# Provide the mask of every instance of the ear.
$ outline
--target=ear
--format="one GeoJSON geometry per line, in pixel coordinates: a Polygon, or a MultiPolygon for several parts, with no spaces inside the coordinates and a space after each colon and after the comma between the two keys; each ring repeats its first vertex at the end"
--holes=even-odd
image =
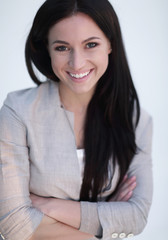
{"type": "Polygon", "coordinates": [[[112,46],[110,45],[112,45],[110,41],[108,41],[108,54],[111,54],[112,52],[112,46]]]}
{"type": "Polygon", "coordinates": [[[108,54],[111,54],[112,52],[112,48],[110,47],[108,51],[108,54]]]}

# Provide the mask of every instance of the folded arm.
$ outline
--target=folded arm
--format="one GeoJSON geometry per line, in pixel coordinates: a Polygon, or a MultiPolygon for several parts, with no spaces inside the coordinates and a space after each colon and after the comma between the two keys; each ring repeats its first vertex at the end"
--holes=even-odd
{"type": "MultiPolygon", "coordinates": [[[[44,229],[43,226],[46,222],[41,222],[44,217],[43,213],[36,208],[32,207],[29,194],[29,166],[29,156],[26,138],[26,128],[18,115],[14,111],[6,107],[2,108],[0,118],[0,149],[1,153],[0,160],[0,193],[0,228],[3,235],[8,239],[16,240],[19,239],[27,239],[33,236],[35,240],[37,236],[32,234],[40,234],[40,231],[44,229]]],[[[152,177],[151,154],[151,119],[147,116],[146,119],[141,120],[140,126],[137,131],[137,146],[141,149],[138,154],[134,157],[128,172],[128,176],[136,176],[136,183],[137,185],[130,200],[126,202],[122,201],[93,203],[87,202],[73,202],[76,208],[71,208],[69,204],[73,203],[68,201],[68,209],[73,210],[65,222],[60,215],[58,218],[59,223],[55,222],[52,226],[60,226],[62,230],[64,227],[71,227],[71,230],[78,231],[80,225],[80,232],[85,232],[90,234],[89,238],[93,235],[99,235],[100,229],[101,227],[103,230],[103,239],[108,239],[111,234],[115,233],[119,234],[123,232],[127,235],[131,233],[136,234],[140,233],[143,229],[146,223],[148,214],[150,208],[152,196],[152,177]]]]}
{"type": "Polygon", "coordinates": [[[16,112],[4,105],[0,112],[0,188],[0,230],[2,235],[5,239],[14,240],[20,239],[25,240],[29,239],[34,240],[43,240],[49,239],[67,240],[71,239],[76,240],[93,238],[91,234],[83,233],[73,227],[67,226],[67,225],[56,221],[46,216],[36,208],[33,207],[30,197],[29,188],[30,172],[29,151],[26,140],[26,128],[20,117],[16,113],[16,112]]]}
{"type": "MultiPolygon", "coordinates": [[[[52,198],[41,197],[33,194],[31,194],[30,197],[32,201],[33,206],[42,212],[46,215],[58,221],[68,225],[77,229],[81,228],[80,227],[81,219],[81,209],[80,202],[76,201],[60,199],[52,198]]],[[[126,175],[123,180],[116,194],[109,200],[110,202],[119,201],[128,201],[131,197],[136,186],[136,177],[134,176],[130,178],[126,175]]]]}
{"type": "Polygon", "coordinates": [[[146,119],[141,119],[140,125],[137,131],[137,144],[140,149],[138,153],[135,156],[128,171],[128,176],[124,180],[115,196],[108,202],[100,202],[96,203],[84,202],[79,203],[74,201],[57,199],[51,198],[47,199],[32,195],[31,197],[34,206],[47,215],[52,217],[61,222],[65,223],[78,229],[80,225],[80,230],[95,235],[100,235],[102,227],[103,231],[103,239],[107,239],[111,236],[132,236],[140,233],[144,228],[146,224],[152,198],[152,175],[151,152],[152,123],[150,118],[146,116],[146,119]],[[131,179],[130,176],[134,176],[131,179]]]}
{"type": "Polygon", "coordinates": [[[48,239],[53,240],[70,240],[68,239],[77,240],[81,240],[94,239],[92,235],[90,234],[84,233],[77,230],[67,225],[57,221],[47,216],[44,216],[41,223],[40,224],[29,240],[44,240],[48,239]]]}
{"type": "Polygon", "coordinates": [[[152,201],[153,187],[152,164],[151,158],[152,126],[152,121],[150,117],[144,112],[142,112],[140,120],[138,126],[136,130],[136,143],[139,148],[138,152],[134,157],[128,171],[128,176],[136,176],[136,187],[131,198],[126,202],[121,201],[119,202],[99,202],[94,206],[97,210],[97,216],[93,216],[92,211],[96,212],[89,202],[81,202],[81,215],[82,217],[80,230],[92,233],[93,226],[90,228],[90,223],[94,221],[95,218],[99,218],[103,231],[103,239],[110,239],[112,235],[120,237],[120,233],[122,237],[132,236],[141,233],[146,225],[149,212],[152,201]]]}

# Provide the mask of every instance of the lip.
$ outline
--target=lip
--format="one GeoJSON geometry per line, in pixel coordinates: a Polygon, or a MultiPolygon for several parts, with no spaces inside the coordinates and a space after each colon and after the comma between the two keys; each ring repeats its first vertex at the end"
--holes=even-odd
{"type": "Polygon", "coordinates": [[[90,76],[94,69],[90,69],[90,73],[88,69],[87,71],[72,73],[74,72],[67,72],[68,75],[72,81],[77,83],[81,83],[87,80],[90,76]],[[76,78],[70,75],[70,73],[73,74],[81,74],[86,73],[89,72],[89,74],[81,78],[76,78]]]}

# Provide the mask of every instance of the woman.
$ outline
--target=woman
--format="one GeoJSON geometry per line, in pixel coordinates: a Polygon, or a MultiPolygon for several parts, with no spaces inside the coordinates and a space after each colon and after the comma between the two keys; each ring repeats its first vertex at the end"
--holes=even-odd
{"type": "Polygon", "coordinates": [[[72,240],[89,239],[105,239],[130,237],[141,232],[145,227],[152,197],[151,137],[152,133],[152,124],[151,119],[147,113],[140,109],[137,94],[132,81],[124,50],[118,19],[110,3],[106,0],[46,0],[37,13],[26,43],[26,61],[28,70],[31,77],[38,87],[15,92],[9,94],[1,110],[0,119],[1,180],[0,185],[1,196],[0,201],[0,228],[2,237],[13,240],[23,239],[39,240],[46,239],[72,240]],[[35,67],[48,78],[43,84],[38,78],[35,67]]]}

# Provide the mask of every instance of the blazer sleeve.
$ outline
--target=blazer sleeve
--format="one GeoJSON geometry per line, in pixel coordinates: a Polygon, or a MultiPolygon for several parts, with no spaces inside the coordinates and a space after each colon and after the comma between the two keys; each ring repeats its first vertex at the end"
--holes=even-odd
{"type": "Polygon", "coordinates": [[[26,128],[23,123],[20,117],[16,113],[15,111],[8,106],[4,105],[0,112],[0,230],[0,234],[3,239],[13,240],[17,240],[21,239],[24,240],[29,239],[32,234],[40,223],[42,219],[43,215],[40,211],[32,207],[31,202],[29,196],[29,179],[30,175],[29,170],[29,150],[27,146],[26,139],[26,128]]]}
{"type": "Polygon", "coordinates": [[[152,168],[151,153],[152,131],[152,119],[147,113],[143,111],[141,115],[139,123],[136,130],[136,142],[139,149],[137,154],[134,157],[129,168],[128,172],[128,176],[136,175],[137,185],[130,200],[126,202],[99,202],[97,203],[81,202],[81,223],[80,230],[85,231],[98,236],[102,235],[102,239],[109,240],[115,238],[121,238],[130,237],[138,234],[142,232],[146,224],[152,200],[153,190],[153,183],[152,168]]]}

